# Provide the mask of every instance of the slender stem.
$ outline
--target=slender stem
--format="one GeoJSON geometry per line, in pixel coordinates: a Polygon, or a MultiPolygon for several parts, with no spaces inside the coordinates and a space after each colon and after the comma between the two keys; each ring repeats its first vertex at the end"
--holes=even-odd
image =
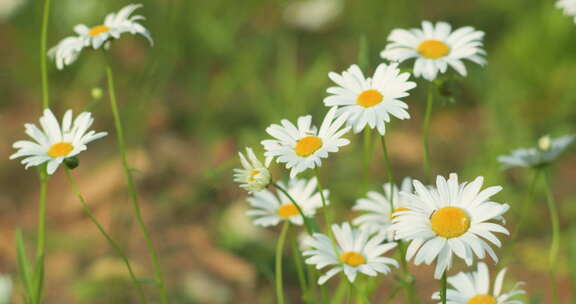
{"type": "Polygon", "coordinates": [[[304,214],[303,210],[297,202],[293,198],[288,192],[288,191],[275,182],[271,182],[272,186],[273,186],[280,191],[289,198],[289,200],[295,205],[298,210],[298,211],[302,217],[307,231],[310,236],[313,232],[313,229],[309,221],[308,217],[304,214]]]}
{"type": "Polygon", "coordinates": [[[331,237],[333,239],[331,227],[332,227],[332,222],[331,213],[329,209],[328,211],[326,200],[324,196],[323,188],[321,184],[321,179],[319,170],[316,166],[315,171],[317,179],[317,186],[320,193],[326,224],[328,233],[331,237]]]}
{"type": "Polygon", "coordinates": [[[394,288],[390,294],[383,303],[385,304],[389,303],[393,300],[394,300],[401,288],[397,287],[395,288],[394,288]]]}
{"type": "Polygon", "coordinates": [[[444,272],[441,279],[441,284],[440,295],[442,302],[442,304],[446,304],[447,302],[447,271],[444,271],[444,272]]]}
{"type": "Polygon", "coordinates": [[[305,273],[304,267],[302,259],[302,254],[299,248],[296,234],[292,234],[291,240],[292,254],[300,286],[301,292],[301,297],[303,302],[306,303],[308,302],[308,288],[305,273]]]}
{"type": "Polygon", "coordinates": [[[37,304],[42,302],[42,298],[44,281],[45,248],[46,248],[46,205],[47,193],[48,177],[46,165],[40,166],[40,190],[39,201],[38,218],[37,237],[36,258],[36,262],[34,272],[34,278],[33,285],[34,283],[33,303],[37,304]]]}
{"type": "Polygon", "coordinates": [[[429,131],[432,111],[433,107],[434,91],[434,85],[431,81],[428,86],[427,99],[426,110],[424,119],[423,134],[423,138],[422,138],[424,157],[423,164],[424,166],[425,176],[428,180],[429,183],[432,179],[432,174],[430,165],[429,138],[429,131]]]}
{"type": "Polygon", "coordinates": [[[405,245],[406,245],[403,241],[399,240],[398,245],[400,256],[401,266],[403,274],[403,282],[405,286],[405,290],[407,301],[409,304],[415,303],[415,285],[414,287],[415,282],[411,273],[408,267],[408,263],[406,259],[406,249],[405,245]]]}
{"type": "Polygon", "coordinates": [[[289,221],[284,221],[280,235],[278,239],[276,248],[275,265],[276,286],[277,304],[284,304],[284,297],[282,275],[282,262],[283,250],[286,237],[290,223],[289,221]]]}
{"type": "Polygon", "coordinates": [[[141,212],[140,204],[135,185],[127,159],[122,121],[118,110],[115,92],[113,73],[111,67],[107,66],[106,70],[107,74],[111,108],[113,114],[117,136],[118,146],[123,168],[131,199],[133,203],[133,207],[138,225],[144,236],[147,247],[151,257],[152,263],[154,268],[155,278],[160,290],[161,303],[164,304],[168,303],[168,299],[166,290],[165,281],[159,261],[158,255],[149,231],[144,222],[141,212]]]}
{"type": "Polygon", "coordinates": [[[66,169],[66,175],[69,183],[73,191],[78,198],[82,205],[83,210],[102,235],[106,238],[112,248],[113,248],[123,261],[136,288],[141,303],[146,303],[144,292],[135,275],[132,268],[128,258],[122,249],[112,238],[104,229],[95,217],[89,208],[85,199],[81,193],[78,186],[69,169],[66,169]]]}
{"type": "Polygon", "coordinates": [[[371,141],[372,137],[372,133],[370,128],[366,127],[364,130],[364,189],[366,192],[369,188],[370,182],[370,167],[372,155],[372,145],[371,141]]]}
{"type": "Polygon", "coordinates": [[[389,187],[390,199],[390,208],[391,215],[393,212],[395,207],[394,204],[394,192],[393,194],[395,181],[393,171],[389,157],[385,136],[381,136],[381,141],[384,159],[384,165],[386,169],[387,173],[387,177],[390,188],[389,187]]]}
{"type": "Polygon", "coordinates": [[[557,208],[556,202],[552,193],[551,186],[551,181],[550,172],[547,170],[545,173],[545,189],[550,216],[552,227],[552,240],[549,253],[549,263],[551,280],[552,294],[554,304],[558,303],[558,291],[556,274],[557,260],[559,250],[560,242],[560,237],[559,216],[557,208]]]}
{"type": "Polygon", "coordinates": [[[47,61],[47,40],[48,26],[50,14],[50,6],[51,8],[50,0],[45,0],[44,4],[42,26],[41,30],[40,53],[41,76],[42,86],[42,105],[44,109],[49,108],[49,89],[48,84],[47,61]]]}

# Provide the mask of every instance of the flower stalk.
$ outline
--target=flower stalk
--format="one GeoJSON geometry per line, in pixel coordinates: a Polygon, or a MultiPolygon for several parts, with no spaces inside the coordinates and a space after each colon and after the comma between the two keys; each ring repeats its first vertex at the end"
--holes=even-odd
{"type": "Polygon", "coordinates": [[[285,221],[282,226],[281,232],[277,242],[276,250],[275,263],[276,289],[277,301],[278,304],[285,304],[283,287],[282,260],[284,245],[288,230],[290,225],[290,221],[285,221]]]}
{"type": "Polygon", "coordinates": [[[556,274],[557,262],[560,244],[560,237],[559,216],[555,199],[552,193],[551,184],[551,178],[550,173],[546,168],[545,177],[545,190],[552,228],[552,241],[550,246],[549,255],[549,262],[551,282],[553,304],[559,303],[558,294],[558,290],[556,274]]]}
{"type": "Polygon", "coordinates": [[[149,231],[144,222],[141,212],[140,203],[133,178],[132,173],[127,160],[127,155],[122,121],[118,109],[114,83],[113,72],[110,66],[107,66],[106,70],[111,108],[114,118],[114,120],[117,136],[118,147],[125,176],[130,196],[132,201],[136,219],[138,226],[143,234],[152,262],[154,269],[155,278],[160,290],[161,304],[167,304],[168,300],[164,277],[159,261],[158,254],[153,242],[149,231]]]}

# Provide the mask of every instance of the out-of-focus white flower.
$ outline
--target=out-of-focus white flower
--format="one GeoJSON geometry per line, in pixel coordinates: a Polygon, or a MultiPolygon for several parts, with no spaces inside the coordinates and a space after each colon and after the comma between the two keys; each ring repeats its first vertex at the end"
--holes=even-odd
{"type": "Polygon", "coordinates": [[[268,158],[275,158],[278,163],[286,163],[286,168],[291,170],[290,175],[291,179],[301,172],[321,166],[321,159],[328,157],[329,153],[334,153],[339,151],[340,147],[347,145],[351,142],[347,139],[341,137],[351,129],[348,127],[344,127],[347,117],[346,113],[336,117],[338,111],[338,107],[333,107],[328,112],[319,130],[312,125],[312,117],[310,115],[299,117],[296,126],[287,120],[282,120],[281,125],[273,124],[266,129],[266,132],[276,139],[263,140],[261,143],[266,150],[265,156],[268,158]]]}
{"type": "Polygon", "coordinates": [[[413,71],[414,76],[419,77],[421,76],[429,81],[436,79],[438,73],[445,73],[449,65],[460,74],[466,77],[467,71],[463,61],[469,60],[481,65],[485,64],[483,45],[484,32],[475,30],[474,28],[469,26],[460,28],[452,32],[452,26],[445,22],[439,22],[435,25],[428,21],[422,21],[422,29],[416,28],[408,30],[402,29],[394,29],[388,37],[389,43],[381,53],[381,57],[385,59],[398,62],[402,62],[412,58],[416,58],[413,71]]]}
{"type": "Polygon", "coordinates": [[[130,4],[116,13],[110,13],[105,18],[103,24],[90,27],[83,24],[76,25],[74,29],[77,35],[65,38],[54,47],[49,50],[48,55],[55,59],[58,69],[63,69],[64,66],[72,64],[76,60],[83,49],[87,47],[90,47],[96,50],[102,47],[108,48],[111,40],[120,38],[122,34],[129,33],[134,35],[138,34],[144,36],[153,45],[153,40],[148,30],[138,22],[145,19],[142,15],[130,16],[135,10],[143,6],[140,4],[130,4]]]}
{"type": "Polygon", "coordinates": [[[319,278],[318,284],[322,285],[329,279],[339,272],[343,271],[350,282],[354,282],[358,272],[371,276],[375,276],[379,273],[386,274],[390,272],[390,266],[398,267],[397,261],[391,258],[382,256],[395,247],[396,243],[393,242],[389,243],[384,242],[384,235],[376,235],[371,237],[367,231],[354,229],[347,222],[340,225],[333,224],[331,228],[336,241],[336,245],[327,235],[320,233],[314,233],[311,240],[307,242],[312,248],[302,254],[307,257],[306,263],[316,265],[317,270],[329,266],[334,267],[319,278]]]}
{"type": "Polygon", "coordinates": [[[24,164],[26,169],[31,166],[37,166],[47,162],[47,173],[51,175],[55,172],[59,165],[67,158],[75,156],[87,149],[87,144],[95,140],[106,136],[107,132],[101,132],[97,133],[89,128],[93,124],[94,120],[89,112],[83,112],[72,122],[72,110],[66,111],[61,125],[54,115],[49,109],[45,109],[43,115],[39,120],[42,130],[33,124],[25,124],[26,134],[31,137],[33,141],[25,140],[14,142],[13,147],[19,150],[10,156],[10,159],[25,157],[20,163],[24,164]]]}
{"type": "Polygon", "coordinates": [[[12,16],[24,5],[26,1],[24,0],[0,0],[0,20],[4,20],[8,19],[12,16]]]}
{"type": "Polygon", "coordinates": [[[371,233],[382,233],[386,235],[388,240],[392,241],[394,237],[393,231],[389,229],[392,224],[392,219],[394,216],[394,212],[399,212],[409,210],[405,207],[407,204],[402,196],[398,195],[400,191],[408,193],[413,193],[412,178],[404,178],[400,189],[394,184],[391,188],[391,183],[387,183],[382,186],[384,194],[374,191],[369,191],[366,198],[362,198],[358,200],[352,209],[364,212],[359,216],[353,220],[353,224],[371,233]],[[392,204],[394,208],[392,211],[392,204]]]}
{"type": "Polygon", "coordinates": [[[539,139],[537,147],[524,149],[524,148],[514,150],[508,155],[499,156],[498,160],[502,165],[504,169],[515,167],[529,167],[534,168],[550,164],[555,160],[571,145],[576,141],[576,135],[567,135],[555,139],[548,136],[545,136],[539,139]]]}
{"type": "MultiPolygon", "coordinates": [[[[490,291],[490,277],[488,268],[486,264],[482,262],[478,264],[477,271],[468,273],[461,272],[454,276],[448,277],[448,283],[453,287],[447,290],[447,304],[523,304],[523,302],[518,300],[512,300],[513,297],[526,293],[518,288],[523,282],[516,283],[512,289],[506,293],[502,293],[502,289],[505,275],[507,269],[505,268],[500,271],[496,277],[493,289],[490,291]]],[[[435,292],[431,298],[435,300],[441,300],[439,292],[435,292]]]]}
{"type": "Polygon", "coordinates": [[[413,182],[415,193],[401,193],[407,203],[407,211],[396,212],[391,228],[396,234],[396,238],[410,241],[406,254],[407,261],[414,257],[414,262],[417,266],[423,262],[430,264],[437,259],[435,278],[440,279],[443,274],[451,268],[454,255],[464,260],[467,265],[472,265],[475,258],[483,259],[487,252],[494,261],[498,261],[498,257],[487,241],[499,247],[501,243],[494,233],[510,234],[505,227],[493,221],[500,221],[502,215],[509,209],[509,205],[491,201],[490,197],[499,192],[502,188],[498,186],[489,187],[481,191],[483,178],[479,177],[470,183],[459,183],[457,174],[451,174],[448,180],[441,176],[437,176],[436,187],[428,188],[418,181],[413,182]]]}
{"type": "Polygon", "coordinates": [[[285,8],[283,14],[284,19],[288,24],[301,29],[309,31],[317,31],[322,29],[336,18],[342,12],[343,4],[341,0],[306,0],[302,1],[291,1],[285,8]]]}
{"type": "Polygon", "coordinates": [[[572,17],[574,17],[574,21],[576,22],[576,0],[558,0],[556,3],[556,7],[562,10],[565,15],[572,17]]]}
{"type": "Polygon", "coordinates": [[[258,191],[263,189],[269,185],[271,181],[271,175],[268,169],[269,164],[271,160],[269,158],[264,165],[256,156],[251,148],[246,148],[246,154],[247,158],[239,151],[239,155],[243,169],[234,169],[234,182],[240,183],[240,187],[245,189],[249,192],[258,191]]]}
{"type": "Polygon", "coordinates": [[[11,302],[11,298],[13,285],[10,276],[6,275],[0,275],[0,304],[10,304],[11,302]]]}
{"type": "Polygon", "coordinates": [[[339,114],[348,113],[348,125],[352,127],[355,133],[359,133],[366,127],[377,130],[381,135],[385,135],[385,124],[389,122],[391,116],[401,119],[407,119],[411,117],[407,111],[408,105],[399,99],[409,95],[408,91],[416,87],[416,83],[409,81],[410,73],[400,73],[396,63],[387,65],[382,62],[376,69],[372,77],[365,78],[358,65],[353,65],[341,74],[330,72],[329,76],[338,86],[328,88],[327,92],[332,94],[324,99],[324,105],[329,106],[340,106],[339,114]]]}

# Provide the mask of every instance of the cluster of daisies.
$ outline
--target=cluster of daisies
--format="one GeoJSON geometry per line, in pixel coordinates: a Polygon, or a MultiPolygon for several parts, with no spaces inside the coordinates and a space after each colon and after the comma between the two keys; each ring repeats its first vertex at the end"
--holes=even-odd
{"type": "MultiPolygon", "coordinates": [[[[386,126],[393,117],[402,120],[409,119],[408,105],[403,100],[417,84],[410,80],[410,73],[400,71],[399,66],[403,61],[414,58],[413,75],[431,82],[446,73],[449,66],[460,75],[466,75],[465,61],[471,61],[481,65],[485,63],[482,39],[485,33],[466,26],[455,30],[446,22],[433,23],[424,21],[421,29],[395,29],[388,38],[389,43],[380,56],[389,62],[378,64],[372,76],[368,76],[355,64],[341,73],[330,72],[327,76],[336,84],[327,89],[328,96],[322,102],[330,109],[317,128],[311,115],[301,116],[294,123],[286,119],[267,128],[266,133],[272,137],[261,142],[265,151],[261,160],[251,148],[239,153],[242,167],[235,170],[234,180],[249,192],[250,209],[247,213],[256,225],[268,227],[284,222],[299,226],[315,220],[315,215],[327,212],[326,208],[336,203],[328,197],[331,191],[321,188],[318,178],[306,179],[298,176],[310,169],[319,170],[324,159],[351,143],[345,136],[351,131],[358,134],[367,128],[377,130],[380,136],[386,136],[386,126]],[[269,168],[273,161],[283,164],[290,172],[288,182],[275,181],[269,168]]],[[[353,209],[361,214],[350,222],[332,224],[323,234],[318,228],[310,230],[301,243],[306,263],[324,271],[317,281],[321,285],[342,271],[350,282],[354,282],[359,273],[369,276],[388,273],[400,263],[387,255],[401,244],[408,244],[403,258],[416,264],[436,262],[435,278],[439,279],[450,270],[456,257],[462,260],[469,266],[489,255],[496,263],[499,259],[493,248],[502,246],[497,234],[508,234],[503,217],[510,205],[493,201],[492,197],[502,189],[497,186],[483,188],[483,178],[479,177],[470,182],[460,182],[456,173],[448,177],[438,176],[433,186],[405,177],[400,187],[391,183],[383,184],[383,192],[370,191],[365,198],[358,199],[353,209]]],[[[490,291],[487,265],[478,262],[478,271],[470,273],[461,273],[447,279],[453,288],[448,290],[448,303],[520,303],[509,298],[524,292],[515,288],[507,293],[501,293],[505,269],[498,274],[494,288],[490,291]]]]}
{"type": "MultiPolygon", "coordinates": [[[[71,110],[67,110],[60,123],[51,109],[45,109],[39,120],[39,126],[32,124],[25,124],[25,132],[33,140],[25,140],[14,142],[13,147],[19,150],[10,156],[10,160],[23,157],[22,163],[27,168],[47,164],[47,174],[52,175],[63,162],[70,168],[76,167],[78,161],[76,156],[87,148],[88,143],[106,136],[107,132],[97,132],[89,130],[95,120],[89,112],[83,112],[74,118],[71,110]]],[[[152,39],[147,29],[137,22],[145,18],[139,15],[131,16],[134,11],[143,6],[139,4],[131,4],[114,13],[108,14],[102,24],[90,28],[82,24],[75,26],[74,29],[77,35],[68,37],[59,42],[56,46],[49,50],[48,55],[53,58],[58,69],[71,64],[78,58],[82,50],[89,47],[95,50],[102,48],[108,49],[111,42],[125,33],[144,35],[152,44],[152,39]]]]}

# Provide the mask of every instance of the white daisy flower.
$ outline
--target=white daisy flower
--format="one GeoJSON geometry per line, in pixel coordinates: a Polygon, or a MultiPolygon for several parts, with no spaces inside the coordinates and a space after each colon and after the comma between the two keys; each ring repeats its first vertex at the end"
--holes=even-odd
{"type": "MultiPolygon", "coordinates": [[[[276,196],[271,190],[264,189],[260,191],[255,192],[247,199],[252,209],[247,211],[247,215],[253,218],[255,225],[267,227],[276,225],[282,221],[288,220],[293,224],[298,225],[302,225],[304,221],[298,209],[286,195],[279,191],[276,196]]],[[[302,211],[307,217],[311,217],[315,215],[317,209],[322,208],[322,199],[319,191],[317,193],[317,179],[313,178],[309,180],[299,179],[291,179],[287,185],[281,181],[277,183],[288,192],[293,199],[297,202],[302,211]]],[[[327,206],[329,203],[328,197],[329,193],[328,189],[323,191],[327,206]]]]}
{"type": "Polygon", "coordinates": [[[319,31],[323,29],[341,14],[344,6],[342,0],[303,0],[301,1],[290,1],[285,7],[283,13],[284,20],[290,25],[296,28],[312,32],[319,31]]]}
{"type": "Polygon", "coordinates": [[[555,5],[557,8],[562,9],[564,14],[571,17],[574,17],[575,22],[576,20],[576,0],[558,0],[555,5]]]}
{"type": "Polygon", "coordinates": [[[68,37],[60,41],[55,47],[51,48],[48,52],[48,56],[54,59],[58,70],[62,70],[66,66],[70,65],[76,61],[85,46],[84,42],[81,37],[73,36],[72,37],[68,37]]]}
{"type": "Polygon", "coordinates": [[[403,181],[400,189],[395,185],[391,187],[391,183],[387,183],[382,186],[384,194],[374,191],[369,191],[366,198],[362,198],[358,200],[352,209],[358,211],[365,212],[353,220],[353,224],[359,226],[359,228],[365,230],[370,233],[384,233],[390,241],[394,240],[394,232],[389,229],[392,224],[392,218],[395,217],[394,212],[408,211],[404,198],[399,195],[400,191],[412,193],[412,179],[407,177],[403,181]],[[392,210],[391,203],[394,205],[394,210],[392,210]]]}
{"type": "Polygon", "coordinates": [[[25,157],[21,162],[27,168],[31,166],[37,166],[47,162],[47,171],[49,175],[53,174],[64,159],[75,156],[87,149],[87,144],[95,140],[106,136],[107,132],[102,132],[88,131],[94,120],[89,112],[83,112],[72,122],[72,110],[66,111],[61,125],[53,114],[49,109],[45,109],[43,115],[39,120],[42,130],[33,124],[25,124],[26,134],[31,137],[33,141],[26,140],[14,142],[13,147],[19,150],[10,156],[10,159],[25,157]]]}
{"type": "Polygon", "coordinates": [[[13,286],[12,280],[11,280],[10,276],[6,275],[0,275],[0,304],[8,304],[11,302],[11,298],[13,286]]]}
{"type": "Polygon", "coordinates": [[[65,66],[74,62],[84,47],[91,47],[96,50],[103,46],[107,48],[110,41],[114,39],[119,39],[122,34],[129,33],[134,35],[139,34],[149,40],[150,44],[154,44],[152,38],[148,30],[138,22],[146,18],[140,15],[130,16],[135,10],[143,6],[140,4],[130,4],[116,13],[111,13],[106,16],[103,24],[91,27],[81,24],[74,27],[74,31],[78,36],[67,37],[47,52],[49,56],[55,58],[57,64],[57,68],[61,69],[65,66]]]}
{"type": "Polygon", "coordinates": [[[243,169],[234,169],[234,181],[241,184],[240,187],[245,189],[249,192],[258,191],[267,187],[271,181],[271,175],[268,168],[270,162],[268,159],[264,165],[256,156],[251,148],[246,148],[247,159],[240,151],[239,154],[240,159],[243,169]]]}
{"type": "Polygon", "coordinates": [[[490,201],[490,197],[499,192],[502,188],[498,186],[492,186],[480,191],[483,181],[483,177],[478,177],[472,182],[459,184],[457,174],[452,173],[447,181],[443,176],[437,176],[436,187],[428,188],[418,181],[413,182],[415,190],[414,194],[401,192],[407,204],[407,211],[398,212],[393,219],[393,224],[391,228],[395,231],[397,238],[410,241],[406,256],[407,261],[414,257],[414,262],[417,266],[423,262],[429,265],[437,258],[435,278],[439,279],[445,271],[449,270],[452,264],[453,253],[465,261],[468,266],[472,264],[475,256],[482,260],[488,252],[494,261],[499,260],[494,251],[485,240],[499,247],[501,243],[493,233],[500,233],[509,234],[508,230],[499,224],[492,222],[500,220],[502,215],[509,209],[509,205],[490,201]]]}
{"type": "Polygon", "coordinates": [[[411,58],[416,58],[413,74],[417,77],[422,77],[430,81],[434,80],[438,73],[445,73],[449,65],[460,74],[465,77],[467,73],[463,60],[469,60],[481,65],[485,64],[483,45],[484,32],[475,30],[473,27],[462,27],[452,32],[451,25],[445,22],[439,22],[434,26],[430,21],[422,21],[422,29],[415,28],[410,30],[400,29],[394,29],[388,37],[388,39],[391,43],[380,54],[382,58],[393,61],[402,62],[411,58]]]}
{"type": "MultiPolygon", "coordinates": [[[[502,288],[506,272],[506,268],[500,271],[496,277],[492,291],[490,291],[490,277],[488,268],[485,263],[479,263],[476,272],[466,273],[462,272],[448,278],[448,282],[454,289],[447,289],[447,304],[522,304],[523,302],[519,300],[512,300],[513,297],[526,293],[522,290],[517,288],[524,283],[520,282],[516,283],[514,287],[506,293],[502,293],[502,288]]],[[[440,294],[437,292],[431,297],[435,300],[440,300],[440,294]]]]}
{"type": "Polygon", "coordinates": [[[311,115],[299,117],[296,126],[287,120],[282,120],[281,125],[273,124],[266,129],[266,132],[276,139],[264,140],[261,142],[266,150],[265,156],[268,158],[276,158],[277,163],[286,163],[286,168],[291,170],[290,177],[293,178],[299,173],[317,167],[321,167],[321,158],[327,158],[329,153],[338,152],[340,147],[350,144],[350,141],[341,137],[350,130],[349,126],[342,128],[346,121],[348,115],[344,114],[336,118],[338,107],[333,107],[328,112],[319,130],[312,125],[312,119],[311,115]]]}
{"type": "Polygon", "coordinates": [[[372,129],[376,128],[381,135],[385,135],[385,123],[389,123],[391,115],[399,119],[409,119],[408,105],[399,99],[409,95],[408,91],[417,85],[413,82],[408,81],[410,73],[400,73],[396,63],[388,65],[381,63],[377,68],[372,77],[365,78],[358,65],[353,65],[341,74],[330,72],[329,76],[338,86],[328,88],[327,92],[334,95],[326,97],[323,102],[327,106],[341,106],[339,113],[349,113],[348,123],[353,129],[355,133],[360,133],[367,125],[372,129]]]}
{"type": "Polygon", "coordinates": [[[354,282],[358,272],[371,276],[375,276],[379,273],[386,274],[390,272],[390,266],[398,267],[397,261],[391,258],[381,256],[396,246],[395,242],[385,243],[384,240],[385,236],[381,234],[371,237],[367,231],[354,229],[347,222],[340,225],[332,224],[332,231],[337,244],[333,243],[329,236],[321,233],[316,233],[312,235],[313,239],[308,242],[312,249],[306,250],[303,254],[306,258],[306,264],[315,264],[317,269],[321,269],[327,266],[334,266],[318,279],[318,284],[322,285],[329,279],[339,272],[343,271],[350,282],[354,282]]]}
{"type": "Polygon", "coordinates": [[[509,154],[498,157],[498,161],[502,164],[504,169],[515,167],[530,167],[534,168],[550,164],[556,159],[570,146],[576,141],[576,135],[567,135],[554,139],[547,136],[542,137],[538,142],[538,146],[534,148],[522,149],[516,149],[509,154]]]}

